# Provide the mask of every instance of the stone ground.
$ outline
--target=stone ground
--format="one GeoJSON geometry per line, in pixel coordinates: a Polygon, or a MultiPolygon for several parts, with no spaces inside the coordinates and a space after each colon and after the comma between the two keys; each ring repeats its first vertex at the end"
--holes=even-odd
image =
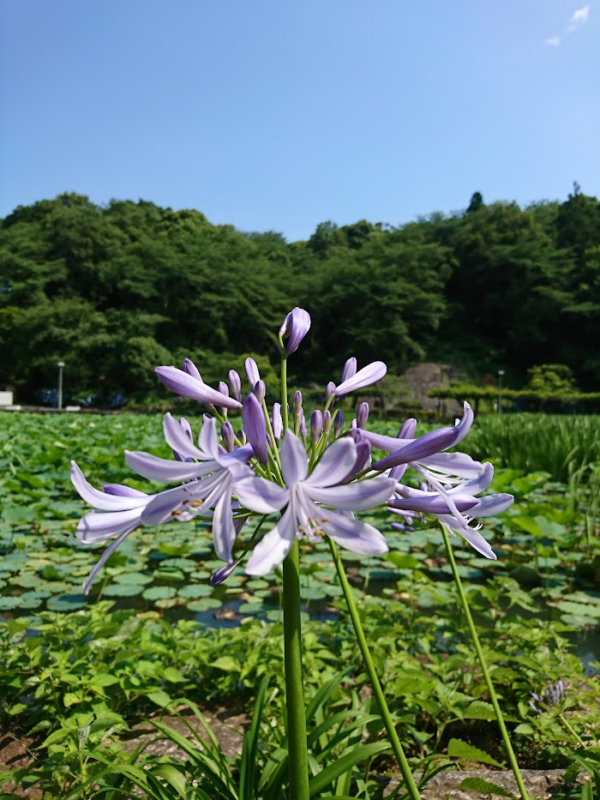
{"type": "MultiPolygon", "coordinates": [[[[518,798],[518,792],[512,773],[508,771],[474,770],[452,771],[442,772],[430,781],[422,793],[423,800],[491,800],[494,796],[458,789],[459,784],[467,778],[476,777],[495,783],[518,798]]],[[[242,709],[234,710],[216,706],[203,709],[203,713],[214,731],[225,753],[232,755],[241,753],[243,732],[250,721],[242,709]]],[[[37,746],[31,739],[20,738],[18,732],[5,727],[0,729],[0,773],[5,770],[25,766],[33,761],[34,751],[30,752],[28,748],[37,746]]],[[[145,752],[157,755],[184,756],[170,740],[152,741],[157,734],[149,723],[139,723],[123,740],[123,749],[131,753],[140,743],[150,742],[145,752]]],[[[548,800],[561,789],[563,770],[549,770],[545,771],[523,770],[523,777],[532,798],[548,800]]],[[[12,792],[12,797],[39,799],[43,794],[34,787],[27,790],[7,785],[0,787],[0,800],[5,796],[1,792],[12,792]]],[[[189,735],[189,730],[180,717],[166,714],[162,720],[182,734],[189,735]]],[[[185,718],[199,735],[203,733],[201,726],[195,716],[186,713],[185,718]]],[[[388,795],[398,783],[398,778],[392,778],[385,791],[388,795]]]]}

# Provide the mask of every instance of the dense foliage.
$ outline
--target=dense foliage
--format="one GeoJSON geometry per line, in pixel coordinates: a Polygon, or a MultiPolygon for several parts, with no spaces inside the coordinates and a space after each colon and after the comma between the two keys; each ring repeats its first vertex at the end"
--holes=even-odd
{"type": "Polygon", "coordinates": [[[296,362],[297,380],[303,381],[308,364],[319,364],[323,382],[335,376],[329,371],[345,356],[356,355],[361,363],[376,357],[387,362],[392,374],[424,358],[461,364],[474,376],[506,368],[508,381],[520,381],[532,365],[553,362],[570,366],[580,389],[599,389],[600,360],[593,335],[600,325],[600,201],[580,193],[577,185],[566,201],[541,203],[522,209],[512,202],[486,205],[477,194],[464,214],[437,215],[395,228],[363,221],[345,227],[322,223],[307,242],[287,243],[278,233],[242,234],[230,226],[214,226],[198,211],[162,209],[149,202],[114,201],[100,208],[81,195],[67,194],[17,209],[0,223],[0,382],[17,386],[19,401],[39,401],[56,382],[56,361],[65,360],[66,400],[79,401],[90,395],[96,403],[123,398],[143,399],[160,391],[151,370],[157,363],[177,363],[186,355],[197,361],[207,382],[224,378],[223,370],[252,353],[276,350],[265,331],[274,331],[289,308],[297,304],[310,310],[315,336],[296,362]]]}

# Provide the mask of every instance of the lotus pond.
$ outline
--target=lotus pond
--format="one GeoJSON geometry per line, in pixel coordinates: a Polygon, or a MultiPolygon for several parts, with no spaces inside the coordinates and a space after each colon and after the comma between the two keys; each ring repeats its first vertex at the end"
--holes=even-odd
{"type": "MultiPolygon", "coordinates": [[[[0,615],[6,624],[0,626],[2,715],[31,736],[66,730],[77,714],[108,715],[117,733],[154,708],[168,708],[179,697],[245,702],[253,698],[263,674],[279,686],[281,650],[280,577],[250,578],[240,569],[214,589],[208,578],[222,563],[214,559],[210,531],[198,523],[173,523],[156,529],[136,531],[107,562],[86,599],[80,589],[102,548],[79,546],[73,532],[85,509],[69,481],[69,460],[75,458],[92,484],[123,482],[148,492],[149,482],[138,479],[123,462],[123,449],[142,449],[167,457],[159,415],[2,414],[0,419],[0,615]]],[[[570,741],[553,710],[538,714],[529,707],[530,695],[561,679],[569,690],[561,713],[576,713],[587,735],[600,736],[600,709],[597,664],[600,648],[600,536],[598,516],[600,473],[585,452],[567,448],[562,460],[551,454],[562,473],[498,468],[492,489],[515,494],[516,502],[507,513],[487,521],[484,531],[499,559],[493,563],[456,543],[455,553],[523,766],[567,766],[570,741]]],[[[386,514],[370,520],[385,533],[391,551],[384,558],[366,559],[344,551],[343,557],[413,766],[433,757],[498,764],[501,757],[491,711],[458,607],[440,531],[430,526],[402,533],[391,530],[386,514]]],[[[308,696],[340,670],[358,693],[365,682],[328,549],[319,544],[303,547],[301,564],[308,696]]],[[[47,783],[59,798],[67,785],[53,773],[52,757],[75,758],[66,735],[48,746],[47,783]]],[[[491,460],[505,458],[506,445],[498,420],[477,422],[491,460]]],[[[591,441],[600,441],[600,421],[590,417],[591,441]]],[[[552,436],[544,429],[537,444],[541,454],[552,436]]],[[[390,433],[394,427],[380,422],[381,432],[390,433]]],[[[271,701],[280,708],[280,695],[271,701]]]]}

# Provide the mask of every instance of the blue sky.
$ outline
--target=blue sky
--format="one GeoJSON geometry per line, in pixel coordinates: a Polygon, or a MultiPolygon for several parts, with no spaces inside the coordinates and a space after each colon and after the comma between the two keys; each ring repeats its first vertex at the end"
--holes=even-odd
{"type": "Polygon", "coordinates": [[[113,198],[152,201],[160,205],[201,210],[213,223],[229,223],[244,231],[277,230],[291,240],[308,238],[320,221],[349,224],[361,218],[396,225],[437,210],[445,212],[465,208],[473,191],[481,191],[487,201],[506,198],[524,204],[541,199],[565,199],[575,179],[586,193],[600,196],[600,0],[419,0],[146,0],[4,0],[0,5],[0,217],[15,207],[72,190],[103,204],[113,198]]]}

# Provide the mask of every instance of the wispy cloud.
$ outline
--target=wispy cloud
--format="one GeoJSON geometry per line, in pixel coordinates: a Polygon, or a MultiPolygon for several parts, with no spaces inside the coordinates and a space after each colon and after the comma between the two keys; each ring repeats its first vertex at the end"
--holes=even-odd
{"type": "Polygon", "coordinates": [[[583,7],[574,11],[569,21],[569,23],[566,29],[568,32],[572,32],[582,25],[588,20],[590,7],[591,6],[587,5],[583,7]]]}
{"type": "MultiPolygon", "coordinates": [[[[585,24],[589,17],[590,5],[587,5],[577,9],[573,12],[565,29],[564,33],[572,33],[585,24]]],[[[559,47],[561,43],[561,35],[554,35],[544,40],[545,45],[553,47],[559,47]]]]}
{"type": "Polygon", "coordinates": [[[560,44],[561,40],[560,36],[556,35],[545,39],[544,43],[547,45],[554,47],[558,47],[560,44]]]}

